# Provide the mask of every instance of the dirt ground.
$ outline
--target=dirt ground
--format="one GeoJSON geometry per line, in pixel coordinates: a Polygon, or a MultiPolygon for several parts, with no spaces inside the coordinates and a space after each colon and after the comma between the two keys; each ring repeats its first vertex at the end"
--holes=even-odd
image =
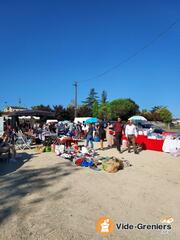
{"type": "Polygon", "coordinates": [[[1,167],[0,174],[0,240],[91,240],[101,239],[124,240],[159,240],[163,239],[172,240],[180,240],[180,158],[173,157],[168,154],[150,151],[144,151],[137,155],[125,152],[120,156],[115,149],[110,150],[99,151],[99,155],[110,156],[119,156],[129,160],[133,166],[115,173],[98,172],[88,168],[77,167],[69,161],[56,156],[55,153],[48,153],[36,154],[33,150],[29,150],[21,154],[18,166],[14,167],[13,163],[9,163],[9,168],[5,170],[1,167]],[[103,238],[96,232],[95,227],[96,221],[102,216],[108,216],[114,223],[145,224],[160,224],[160,218],[168,216],[172,216],[174,220],[171,231],[164,233],[160,230],[119,230],[115,229],[107,238],[103,238]]]}

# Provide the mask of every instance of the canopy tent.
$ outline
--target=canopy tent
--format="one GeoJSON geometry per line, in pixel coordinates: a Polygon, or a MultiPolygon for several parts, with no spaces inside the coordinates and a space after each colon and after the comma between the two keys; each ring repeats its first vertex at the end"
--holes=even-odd
{"type": "Polygon", "coordinates": [[[57,123],[58,123],[58,120],[54,119],[48,119],[47,121],[46,119],[46,124],[57,123]]]}
{"type": "Polygon", "coordinates": [[[147,119],[145,117],[141,116],[133,116],[127,120],[138,121],[147,121],[147,119]]]}
{"type": "Polygon", "coordinates": [[[19,116],[19,119],[31,119],[32,118],[38,120],[40,119],[40,117],[32,116],[19,116]]]}
{"type": "Polygon", "coordinates": [[[64,121],[60,121],[59,120],[58,125],[65,124],[63,125],[71,123],[69,120],[62,120],[64,121]]]}
{"type": "Polygon", "coordinates": [[[47,119],[49,117],[53,118],[55,117],[55,113],[53,112],[44,111],[38,110],[24,110],[22,111],[18,111],[9,113],[8,116],[9,117],[11,117],[11,125],[13,128],[17,128],[15,127],[19,126],[19,117],[31,117],[31,120],[36,119],[33,117],[45,118],[47,119]]]}
{"type": "Polygon", "coordinates": [[[84,123],[86,124],[93,123],[97,123],[98,121],[98,119],[96,118],[91,118],[87,119],[84,123]]]}
{"type": "Polygon", "coordinates": [[[75,121],[73,122],[77,124],[78,122],[82,123],[91,118],[92,117],[77,117],[73,120],[75,121]]]}

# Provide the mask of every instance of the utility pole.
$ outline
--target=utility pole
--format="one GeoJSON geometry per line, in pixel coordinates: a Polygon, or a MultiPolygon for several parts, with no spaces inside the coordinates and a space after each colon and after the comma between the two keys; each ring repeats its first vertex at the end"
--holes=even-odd
{"type": "Polygon", "coordinates": [[[73,85],[75,88],[75,96],[74,100],[75,106],[75,113],[74,114],[76,118],[77,116],[77,89],[78,85],[76,80],[73,85]]]}
{"type": "Polygon", "coordinates": [[[19,107],[21,107],[21,102],[22,104],[21,99],[20,97],[18,103],[19,103],[19,107]]]}

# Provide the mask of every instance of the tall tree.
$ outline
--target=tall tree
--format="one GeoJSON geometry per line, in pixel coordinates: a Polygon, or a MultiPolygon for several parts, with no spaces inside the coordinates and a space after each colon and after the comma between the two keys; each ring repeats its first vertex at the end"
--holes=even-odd
{"type": "Polygon", "coordinates": [[[172,120],[172,113],[166,108],[168,107],[163,107],[159,109],[155,112],[158,113],[161,119],[161,121],[163,121],[165,123],[170,123],[172,120]]]}
{"type": "Polygon", "coordinates": [[[104,120],[110,120],[111,118],[111,112],[109,111],[110,109],[107,103],[103,104],[102,103],[99,107],[98,114],[98,118],[104,120]]]}
{"type": "Polygon", "coordinates": [[[78,117],[92,117],[92,109],[91,109],[87,106],[86,105],[82,105],[78,107],[78,109],[77,113],[78,117]]]}
{"type": "Polygon", "coordinates": [[[164,107],[162,106],[154,106],[153,108],[152,106],[151,112],[153,113],[162,108],[164,107]]]}
{"type": "Polygon", "coordinates": [[[87,106],[91,109],[93,109],[93,105],[95,101],[98,101],[98,97],[97,93],[93,87],[92,90],[91,88],[88,96],[84,102],[83,100],[83,104],[87,106]]]}
{"type": "Polygon", "coordinates": [[[93,117],[98,117],[99,106],[97,101],[94,101],[93,105],[92,114],[93,112],[93,117]]]}
{"type": "Polygon", "coordinates": [[[61,121],[65,119],[66,113],[66,109],[61,105],[57,105],[53,106],[53,107],[55,114],[55,118],[59,121],[61,121]]]}
{"type": "Polygon", "coordinates": [[[64,120],[68,120],[73,121],[74,120],[74,116],[75,108],[74,106],[68,106],[66,109],[65,113],[64,120]]]}
{"type": "Polygon", "coordinates": [[[112,119],[117,119],[117,117],[121,117],[123,120],[127,120],[130,117],[138,113],[139,111],[139,107],[133,100],[129,99],[117,99],[115,100],[114,100],[109,103],[108,102],[108,107],[110,111],[110,115],[112,119]]]}
{"type": "Polygon", "coordinates": [[[148,111],[143,111],[139,114],[144,117],[149,121],[153,121],[154,120],[153,117],[153,113],[148,111]]]}
{"type": "Polygon", "coordinates": [[[107,100],[107,93],[104,89],[101,95],[101,104],[106,104],[107,100]]]}
{"type": "Polygon", "coordinates": [[[47,106],[42,104],[34,106],[30,107],[34,110],[47,111],[52,112],[53,111],[51,107],[48,105],[47,106]]]}

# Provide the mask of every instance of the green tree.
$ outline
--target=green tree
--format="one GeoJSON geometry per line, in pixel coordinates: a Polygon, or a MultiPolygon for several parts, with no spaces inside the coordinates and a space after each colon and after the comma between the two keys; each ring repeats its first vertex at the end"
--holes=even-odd
{"type": "Polygon", "coordinates": [[[93,105],[92,112],[93,117],[98,117],[99,106],[97,101],[94,101],[93,105]]]}
{"type": "Polygon", "coordinates": [[[124,120],[126,120],[130,117],[138,113],[139,113],[139,107],[133,100],[129,99],[117,99],[115,100],[114,100],[109,103],[108,104],[109,111],[110,113],[110,117],[114,120],[120,117],[124,120]]]}
{"type": "Polygon", "coordinates": [[[47,106],[42,104],[34,106],[31,107],[32,109],[33,110],[46,111],[52,112],[53,111],[51,107],[48,105],[47,106]]]}
{"type": "Polygon", "coordinates": [[[66,115],[66,109],[61,105],[54,105],[53,107],[55,114],[55,118],[59,121],[63,121],[65,119],[66,115]]]}
{"type": "Polygon", "coordinates": [[[143,109],[142,108],[141,113],[147,113],[149,111],[147,109],[143,109]]]}
{"type": "Polygon", "coordinates": [[[101,104],[106,104],[107,102],[107,93],[104,89],[101,95],[101,104]]]}
{"type": "Polygon", "coordinates": [[[82,105],[78,107],[77,113],[78,117],[92,117],[92,108],[91,110],[88,106],[84,105],[82,105]]]}
{"type": "Polygon", "coordinates": [[[144,117],[149,121],[153,121],[153,116],[152,112],[146,111],[145,112],[141,112],[140,115],[144,117]]]}
{"type": "Polygon", "coordinates": [[[74,106],[68,106],[65,110],[64,120],[74,121],[72,120],[74,120],[74,116],[75,108],[74,106]]]}
{"type": "Polygon", "coordinates": [[[153,112],[152,113],[152,120],[155,121],[161,121],[161,117],[159,113],[158,112],[159,108],[157,111],[153,112]]]}
{"type": "Polygon", "coordinates": [[[88,96],[84,102],[83,100],[83,104],[87,106],[91,109],[93,109],[93,105],[95,101],[98,101],[98,98],[97,93],[93,87],[92,90],[91,88],[88,96]]]}
{"type": "Polygon", "coordinates": [[[166,108],[168,107],[163,107],[161,108],[157,110],[156,109],[156,113],[158,113],[160,117],[162,122],[166,123],[170,123],[172,120],[172,113],[166,108]]]}
{"type": "Polygon", "coordinates": [[[111,118],[111,114],[109,110],[111,109],[109,108],[107,103],[103,103],[105,104],[101,104],[99,107],[98,118],[104,120],[110,120],[111,118]]]}
{"type": "Polygon", "coordinates": [[[152,106],[151,112],[153,113],[162,108],[164,107],[160,106],[154,106],[153,108],[152,106]]]}

